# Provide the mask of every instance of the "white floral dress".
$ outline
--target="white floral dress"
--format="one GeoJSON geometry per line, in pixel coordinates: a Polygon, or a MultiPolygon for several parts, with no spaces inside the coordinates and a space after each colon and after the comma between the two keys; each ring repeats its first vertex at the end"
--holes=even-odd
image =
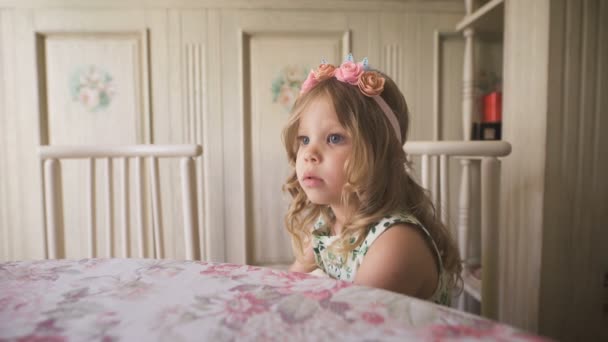
{"type": "Polygon", "coordinates": [[[356,273],[363,259],[372,243],[385,231],[394,225],[400,223],[405,223],[413,225],[421,229],[430,241],[437,255],[439,262],[439,281],[435,291],[428,300],[435,303],[449,306],[450,302],[450,292],[446,280],[447,275],[443,267],[440,253],[430,234],[416,218],[409,214],[405,213],[392,214],[385,217],[371,227],[366,237],[359,247],[348,253],[346,260],[341,256],[330,251],[327,247],[339,237],[335,236],[331,236],[329,227],[320,218],[315,224],[313,234],[313,249],[316,263],[320,269],[324,271],[327,275],[333,278],[352,282],[355,278],[356,273]]]}

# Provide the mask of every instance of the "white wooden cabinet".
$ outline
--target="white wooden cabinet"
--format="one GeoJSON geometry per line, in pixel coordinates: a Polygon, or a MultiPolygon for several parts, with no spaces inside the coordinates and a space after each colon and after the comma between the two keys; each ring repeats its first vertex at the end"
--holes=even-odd
{"type": "MultiPolygon", "coordinates": [[[[433,37],[435,30],[452,30],[463,13],[461,1],[314,1],[303,4],[298,1],[269,1],[259,4],[248,1],[90,1],[76,5],[73,1],[0,1],[0,191],[0,260],[42,258],[42,235],[41,169],[35,152],[37,145],[75,143],[201,143],[205,150],[198,168],[200,226],[204,237],[203,256],[210,260],[277,266],[291,262],[291,248],[282,223],[287,201],[280,188],[288,172],[281,140],[281,128],[287,118],[290,92],[274,93],[271,87],[287,77],[302,78],[308,68],[315,66],[323,56],[338,65],[349,51],[358,59],[368,56],[371,63],[392,76],[403,90],[412,112],[410,139],[430,139],[443,118],[429,115],[433,108],[433,37]]],[[[66,195],[72,203],[65,220],[72,223],[67,257],[78,257],[83,240],[79,169],[67,170],[66,195]]],[[[164,235],[166,257],[183,257],[173,230],[168,229],[164,235]]],[[[173,203],[179,195],[175,184],[161,184],[164,202],[173,203]]],[[[448,59],[443,79],[455,80],[461,73],[448,59]]],[[[164,227],[176,227],[172,205],[163,215],[164,227]]],[[[442,93],[448,102],[457,102],[461,94],[455,89],[442,93]]],[[[460,46],[453,46],[447,53],[460,56],[460,46]]],[[[161,172],[178,172],[169,165],[161,165],[161,172]]],[[[443,116],[453,115],[453,109],[447,108],[443,116]]]]}

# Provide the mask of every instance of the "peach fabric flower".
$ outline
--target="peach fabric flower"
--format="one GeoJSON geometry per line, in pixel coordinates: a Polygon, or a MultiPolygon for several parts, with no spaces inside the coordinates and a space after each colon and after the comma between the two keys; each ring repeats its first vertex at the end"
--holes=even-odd
{"type": "Polygon", "coordinates": [[[334,77],[336,68],[334,65],[328,64],[321,64],[318,68],[316,72],[316,78],[319,82],[330,78],[334,77]]]}
{"type": "Polygon", "coordinates": [[[361,76],[358,81],[358,86],[362,93],[367,96],[371,97],[376,96],[381,94],[384,88],[385,80],[379,73],[371,71],[365,71],[361,76]]]}
{"type": "Polygon", "coordinates": [[[345,61],[335,72],[335,76],[339,81],[351,84],[353,85],[357,85],[359,81],[359,78],[363,72],[363,65],[360,63],[356,63],[349,61],[345,61]]]}
{"type": "Polygon", "coordinates": [[[307,92],[311,89],[318,84],[318,82],[316,78],[314,70],[311,70],[306,79],[303,83],[299,94],[303,94],[307,92]]]}

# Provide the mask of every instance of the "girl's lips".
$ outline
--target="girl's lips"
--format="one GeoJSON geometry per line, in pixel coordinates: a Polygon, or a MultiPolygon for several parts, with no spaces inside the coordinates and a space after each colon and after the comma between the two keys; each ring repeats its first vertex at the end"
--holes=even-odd
{"type": "Polygon", "coordinates": [[[306,187],[316,187],[321,185],[323,181],[322,180],[322,179],[314,177],[306,177],[302,180],[302,184],[306,187]]]}

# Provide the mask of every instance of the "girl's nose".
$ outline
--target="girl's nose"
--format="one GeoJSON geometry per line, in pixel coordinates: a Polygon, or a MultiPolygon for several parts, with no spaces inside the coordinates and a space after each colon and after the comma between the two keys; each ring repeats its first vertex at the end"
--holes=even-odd
{"type": "Polygon", "coordinates": [[[304,160],[307,162],[313,162],[315,163],[320,161],[320,155],[317,150],[317,149],[313,147],[310,147],[305,151],[304,156],[304,160]]]}

